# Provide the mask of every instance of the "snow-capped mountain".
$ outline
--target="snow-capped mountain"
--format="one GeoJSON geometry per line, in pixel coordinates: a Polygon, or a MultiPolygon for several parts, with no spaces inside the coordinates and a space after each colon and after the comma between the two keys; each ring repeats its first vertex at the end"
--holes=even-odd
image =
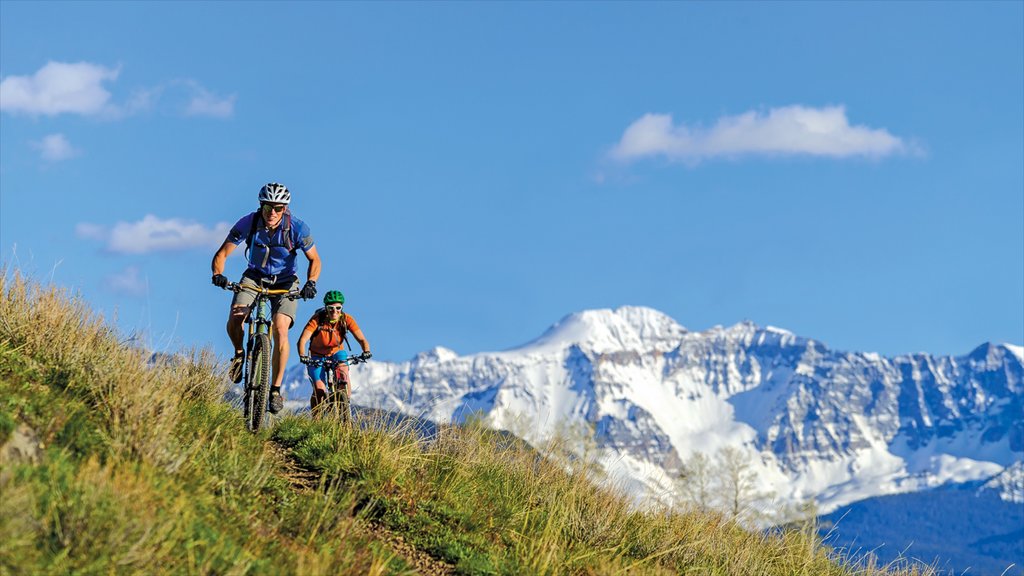
{"type": "MultiPolygon", "coordinates": [[[[1019,460],[1005,469],[999,474],[991,478],[983,484],[983,486],[976,491],[980,494],[989,491],[995,492],[1001,500],[1018,504],[1024,504],[1024,461],[1019,460]]],[[[1024,531],[1024,522],[1020,526],[1024,531]]]]}
{"type": "MultiPolygon", "coordinates": [[[[688,331],[671,318],[650,308],[625,307],[614,310],[591,310],[567,316],[534,341],[512,350],[463,356],[439,347],[401,363],[373,362],[352,369],[354,403],[444,422],[461,421],[472,413],[537,445],[572,430],[591,429],[605,472],[639,499],[672,497],[681,465],[699,451],[711,456],[726,446],[741,450],[757,478],[757,492],[775,495],[768,508],[814,500],[822,513],[867,497],[915,491],[947,483],[987,480],[1024,458],[1024,347],[985,344],[964,356],[911,355],[888,358],[876,354],[835,351],[818,342],[780,329],[745,323],[698,332],[688,331]]],[[[293,400],[305,400],[310,389],[300,365],[287,374],[293,400]]]]}

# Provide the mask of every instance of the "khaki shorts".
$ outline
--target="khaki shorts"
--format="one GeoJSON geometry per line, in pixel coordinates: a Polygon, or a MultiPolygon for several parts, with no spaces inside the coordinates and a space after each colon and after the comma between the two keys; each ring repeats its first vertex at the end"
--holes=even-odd
{"type": "MultiPolygon", "coordinates": [[[[291,320],[289,327],[293,326],[298,306],[298,299],[290,299],[283,296],[270,296],[272,317],[279,313],[288,316],[291,320]]],[[[296,290],[300,285],[297,276],[290,281],[280,282],[276,284],[262,284],[244,275],[239,284],[257,287],[263,287],[275,290],[281,289],[296,290]]],[[[246,289],[235,293],[232,303],[232,308],[241,306],[248,308],[254,303],[257,294],[246,289]]]]}

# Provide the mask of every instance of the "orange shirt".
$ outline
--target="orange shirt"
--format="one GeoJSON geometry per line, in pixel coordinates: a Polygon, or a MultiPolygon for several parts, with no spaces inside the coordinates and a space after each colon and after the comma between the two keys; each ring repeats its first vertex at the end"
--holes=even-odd
{"type": "MultiPolygon", "coordinates": [[[[310,353],[322,356],[330,356],[344,348],[344,338],[340,330],[341,321],[334,323],[325,323],[321,325],[319,321],[319,313],[315,313],[310,319],[303,330],[304,335],[308,334],[312,336],[310,343],[310,353]]],[[[360,334],[360,328],[352,316],[343,312],[342,315],[347,331],[356,335],[360,334]]]]}

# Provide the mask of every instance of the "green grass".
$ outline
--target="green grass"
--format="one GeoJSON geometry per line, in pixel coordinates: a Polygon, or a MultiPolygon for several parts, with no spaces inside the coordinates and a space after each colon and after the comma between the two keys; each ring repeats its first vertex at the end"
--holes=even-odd
{"type": "Polygon", "coordinates": [[[153,365],[145,353],[126,344],[77,297],[57,288],[36,285],[15,273],[0,274],[0,443],[5,449],[17,438],[26,439],[29,454],[0,457],[0,574],[411,574],[410,564],[366,528],[380,525],[462,574],[681,574],[764,575],[931,574],[924,566],[851,567],[820,544],[813,530],[790,530],[771,535],[749,531],[717,515],[636,509],[621,494],[592,482],[584,464],[565,466],[512,438],[476,425],[444,427],[428,442],[408,427],[377,416],[361,417],[352,428],[296,416],[283,418],[274,429],[255,435],[246,432],[238,410],[223,402],[225,374],[208,353],[190,350],[153,365]],[[318,488],[299,489],[290,483],[281,451],[321,476],[318,488]]]}
{"type": "Polygon", "coordinates": [[[358,529],[351,514],[350,495],[338,490],[295,491],[283,475],[279,459],[269,449],[266,437],[246,433],[239,412],[223,402],[223,374],[205,353],[189,353],[153,366],[145,353],[124,345],[85,305],[61,290],[32,285],[16,275],[3,275],[0,321],[0,444],[5,444],[22,430],[30,431],[37,454],[4,462],[0,480],[0,574],[273,574],[402,573],[406,564],[358,529]]]}
{"type": "Polygon", "coordinates": [[[800,574],[817,575],[876,574],[926,574],[932,572],[924,566],[853,567],[830,553],[817,538],[815,530],[788,530],[770,534],[749,531],[721,516],[708,513],[685,513],[667,509],[637,510],[622,495],[589,481],[585,462],[567,468],[520,443],[480,426],[442,427],[435,439],[423,440],[407,427],[386,424],[380,417],[359,418],[352,429],[299,417],[287,418],[271,432],[275,441],[289,448],[304,466],[343,486],[355,498],[361,514],[388,527],[433,556],[445,560],[463,574],[549,574],[572,573],[603,574],[800,574]]]}

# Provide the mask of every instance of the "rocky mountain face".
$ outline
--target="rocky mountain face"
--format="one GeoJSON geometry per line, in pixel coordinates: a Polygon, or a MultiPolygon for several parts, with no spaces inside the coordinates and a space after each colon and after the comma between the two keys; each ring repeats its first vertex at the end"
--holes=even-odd
{"type": "MultiPolygon", "coordinates": [[[[567,316],[534,341],[512,350],[463,356],[439,347],[401,363],[373,362],[353,369],[354,403],[442,422],[459,422],[473,414],[538,446],[556,436],[589,442],[606,473],[640,500],[672,498],[682,465],[700,451],[713,458],[724,448],[739,449],[755,479],[756,492],[772,495],[766,506],[796,505],[814,499],[822,513],[867,497],[921,490],[946,483],[987,480],[1024,458],[1024,348],[1007,344],[984,344],[964,356],[907,355],[889,358],[874,354],[830,350],[823,343],[774,328],[745,323],[698,332],[688,331],[666,315],[648,308],[625,307],[614,310],[591,310],[567,316]]],[[[290,397],[304,399],[310,389],[300,365],[285,377],[293,389],[290,397]]]]}

